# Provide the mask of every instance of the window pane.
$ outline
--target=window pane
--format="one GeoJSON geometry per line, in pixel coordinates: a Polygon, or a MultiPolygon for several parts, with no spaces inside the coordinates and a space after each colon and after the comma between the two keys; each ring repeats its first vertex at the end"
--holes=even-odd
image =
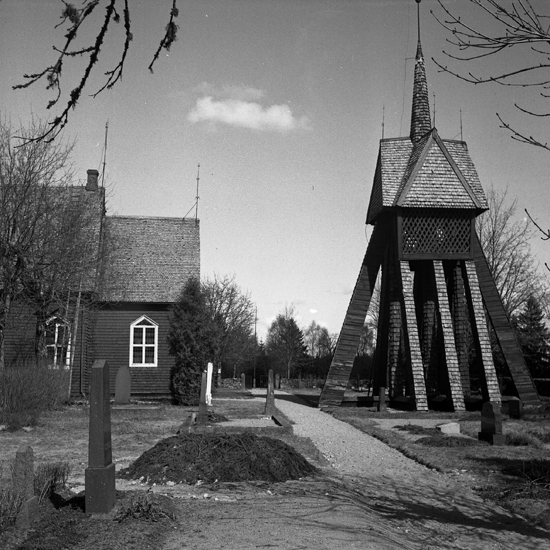
{"type": "Polygon", "coordinates": [[[133,342],[135,345],[142,344],[143,342],[143,329],[139,328],[134,328],[133,335],[133,342]]]}
{"type": "Polygon", "coordinates": [[[155,344],[155,329],[153,328],[146,328],[145,331],[145,343],[148,344],[155,344]]]}
{"type": "Polygon", "coordinates": [[[133,357],[132,362],[135,364],[141,364],[142,362],[142,348],[140,347],[133,347],[133,357]]]}
{"type": "Polygon", "coordinates": [[[154,348],[155,347],[151,346],[145,348],[145,358],[144,363],[151,364],[155,363],[154,362],[154,348]]]}

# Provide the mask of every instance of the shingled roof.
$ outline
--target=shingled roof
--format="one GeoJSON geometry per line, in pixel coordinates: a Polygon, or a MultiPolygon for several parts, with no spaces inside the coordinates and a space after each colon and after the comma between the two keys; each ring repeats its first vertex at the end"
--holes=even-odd
{"type": "Polygon", "coordinates": [[[432,129],[430,133],[424,137],[414,146],[409,138],[381,139],[378,161],[367,216],[367,223],[373,224],[382,212],[397,206],[408,207],[473,209],[480,213],[489,208],[476,170],[464,141],[444,140],[439,137],[436,130],[432,129]]]}
{"type": "Polygon", "coordinates": [[[374,224],[383,211],[397,207],[410,208],[466,209],[473,210],[478,214],[488,209],[487,202],[476,171],[464,141],[441,140],[436,129],[431,127],[427,81],[424,60],[420,40],[420,15],[418,10],[418,37],[413,88],[410,136],[406,138],[381,139],[379,154],[367,215],[367,223],[374,224]]]}
{"type": "Polygon", "coordinates": [[[110,216],[105,219],[106,244],[111,248],[108,254],[100,295],[102,301],[165,303],[174,302],[189,277],[200,277],[200,253],[199,222],[194,219],[148,217],[126,217],[110,216]]]}

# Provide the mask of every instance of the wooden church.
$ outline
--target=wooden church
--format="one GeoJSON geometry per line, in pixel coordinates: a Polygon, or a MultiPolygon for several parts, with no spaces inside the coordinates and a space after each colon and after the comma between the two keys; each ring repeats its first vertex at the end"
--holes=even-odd
{"type": "Polygon", "coordinates": [[[538,405],[539,398],[517,343],[475,231],[475,218],[488,209],[486,198],[465,142],[441,138],[431,122],[426,74],[419,33],[414,75],[410,136],[381,140],[366,222],[374,227],[346,315],[319,404],[321,408],[341,405],[348,382],[377,277],[381,271],[380,299],[376,349],[373,368],[373,394],[387,394],[390,400],[406,401],[418,411],[427,410],[432,398],[447,400],[448,407],[461,412],[472,393],[480,393],[483,401],[501,402],[501,393],[491,350],[490,331],[494,331],[514,385],[511,391],[527,405],[538,405]]]}

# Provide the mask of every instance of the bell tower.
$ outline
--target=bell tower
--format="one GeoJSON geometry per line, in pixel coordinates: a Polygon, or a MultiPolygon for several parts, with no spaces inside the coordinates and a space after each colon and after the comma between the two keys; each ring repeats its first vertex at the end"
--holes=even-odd
{"type": "Polygon", "coordinates": [[[373,370],[373,389],[375,394],[384,387],[391,398],[410,401],[417,410],[427,410],[430,398],[444,398],[455,411],[465,410],[465,400],[473,392],[480,392],[484,401],[501,402],[501,395],[492,355],[489,330],[494,330],[515,386],[516,395],[526,404],[539,404],[539,398],[516,341],[475,231],[475,218],[488,209],[486,198],[465,142],[441,138],[431,122],[426,72],[420,39],[420,0],[416,0],[418,9],[418,42],[415,61],[410,136],[381,140],[366,222],[374,227],[346,315],[319,404],[320,408],[341,405],[348,382],[377,277],[381,270],[381,286],[376,348],[373,370]],[[472,342],[475,353],[474,359],[470,350],[472,342]]]}

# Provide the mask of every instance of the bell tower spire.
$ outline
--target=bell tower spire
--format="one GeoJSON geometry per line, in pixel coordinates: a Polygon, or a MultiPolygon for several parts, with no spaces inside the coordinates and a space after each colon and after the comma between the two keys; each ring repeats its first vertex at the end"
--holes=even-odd
{"type": "Polygon", "coordinates": [[[411,121],[410,137],[413,144],[419,141],[421,137],[431,130],[432,126],[431,122],[429,100],[427,80],[420,38],[420,4],[421,0],[416,0],[417,5],[418,39],[414,75],[413,95],[411,121]]]}

